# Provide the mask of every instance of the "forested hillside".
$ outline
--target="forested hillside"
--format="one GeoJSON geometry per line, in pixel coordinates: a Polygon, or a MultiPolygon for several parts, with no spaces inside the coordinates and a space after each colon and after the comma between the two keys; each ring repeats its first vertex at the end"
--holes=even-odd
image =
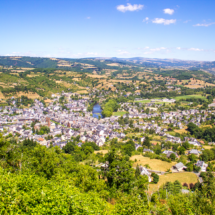
{"type": "MultiPolygon", "coordinates": [[[[58,147],[52,147],[48,148],[39,145],[34,141],[26,140],[22,143],[9,136],[3,138],[0,133],[0,210],[1,214],[96,214],[185,214],[215,214],[214,204],[215,198],[215,181],[213,176],[209,172],[205,177],[203,185],[197,184],[193,189],[194,192],[189,194],[182,194],[180,190],[180,184],[175,183],[171,189],[167,187],[160,187],[159,191],[149,196],[146,191],[148,186],[147,177],[139,175],[138,171],[133,169],[131,163],[125,155],[119,154],[113,145],[108,154],[106,154],[104,160],[109,161],[109,171],[96,171],[95,167],[78,163],[73,154],[67,154],[58,147]]],[[[76,145],[74,151],[81,150],[85,154],[91,156],[88,148],[80,148],[76,145]]]]}

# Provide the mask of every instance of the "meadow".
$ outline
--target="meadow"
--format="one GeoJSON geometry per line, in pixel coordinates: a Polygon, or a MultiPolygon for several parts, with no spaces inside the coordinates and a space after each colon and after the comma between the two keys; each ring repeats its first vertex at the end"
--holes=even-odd
{"type": "Polygon", "coordinates": [[[133,166],[135,167],[138,165],[136,164],[141,165],[143,166],[147,164],[150,166],[150,169],[160,171],[166,171],[172,167],[172,166],[176,164],[176,162],[171,162],[171,163],[164,161],[163,161],[156,159],[151,159],[147,157],[143,157],[142,155],[135,155],[130,158],[134,162],[133,166]],[[135,161],[136,159],[136,163],[135,161]]]}
{"type": "Polygon", "coordinates": [[[196,184],[194,183],[198,182],[197,176],[193,173],[189,172],[182,172],[180,173],[169,173],[164,175],[160,175],[159,178],[159,182],[156,184],[149,184],[149,192],[154,192],[156,191],[163,185],[167,182],[173,182],[177,180],[183,185],[185,183],[189,184],[191,183],[196,184]]]}

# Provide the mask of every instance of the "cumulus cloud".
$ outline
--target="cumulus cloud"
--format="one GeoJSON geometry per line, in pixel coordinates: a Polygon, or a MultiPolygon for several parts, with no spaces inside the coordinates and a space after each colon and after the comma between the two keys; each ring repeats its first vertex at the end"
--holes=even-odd
{"type": "Polygon", "coordinates": [[[176,23],[176,19],[169,19],[171,20],[160,18],[155,18],[152,22],[156,24],[162,24],[167,25],[176,23]]]}
{"type": "Polygon", "coordinates": [[[165,14],[167,14],[172,15],[174,12],[174,10],[169,8],[167,8],[163,10],[165,14]]]}
{"type": "Polygon", "coordinates": [[[215,24],[215,22],[211,23],[207,23],[199,24],[201,23],[194,25],[192,26],[201,27],[207,27],[215,24]]]}
{"type": "Polygon", "coordinates": [[[144,5],[139,4],[139,5],[136,4],[132,5],[129,3],[128,2],[126,7],[126,5],[119,5],[117,6],[117,10],[121,12],[131,11],[135,11],[142,10],[144,6],[144,5]]]}
{"type": "Polygon", "coordinates": [[[143,22],[144,22],[148,23],[149,19],[147,16],[144,20],[143,18],[143,22]]]}

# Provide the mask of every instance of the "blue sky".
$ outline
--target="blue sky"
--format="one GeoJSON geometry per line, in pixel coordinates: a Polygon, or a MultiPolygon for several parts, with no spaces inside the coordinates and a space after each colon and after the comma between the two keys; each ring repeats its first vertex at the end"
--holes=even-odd
{"type": "Polygon", "coordinates": [[[0,55],[17,56],[65,57],[71,58],[92,57],[122,57],[173,58],[188,60],[194,60],[215,61],[215,0],[161,0],[90,0],[1,0],[0,3],[0,55]]]}

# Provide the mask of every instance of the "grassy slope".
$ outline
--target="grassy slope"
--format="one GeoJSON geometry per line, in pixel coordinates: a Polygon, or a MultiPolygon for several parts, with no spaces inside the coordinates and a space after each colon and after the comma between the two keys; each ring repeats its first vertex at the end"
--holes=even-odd
{"type": "Polygon", "coordinates": [[[137,164],[144,166],[146,164],[148,164],[152,170],[162,171],[166,171],[172,167],[172,166],[176,164],[176,162],[172,162],[170,163],[156,159],[151,159],[147,157],[143,157],[142,155],[134,155],[136,156],[132,156],[131,159],[133,161],[137,160],[138,161],[134,163],[134,166],[135,168],[137,164]]]}
{"type": "Polygon", "coordinates": [[[149,187],[149,192],[154,192],[158,190],[158,188],[165,184],[167,182],[175,182],[173,181],[177,180],[183,184],[184,183],[190,184],[191,183],[195,184],[198,180],[196,175],[194,173],[188,172],[184,172],[180,173],[173,173],[162,175],[159,176],[159,180],[158,184],[150,184],[149,187]]]}

